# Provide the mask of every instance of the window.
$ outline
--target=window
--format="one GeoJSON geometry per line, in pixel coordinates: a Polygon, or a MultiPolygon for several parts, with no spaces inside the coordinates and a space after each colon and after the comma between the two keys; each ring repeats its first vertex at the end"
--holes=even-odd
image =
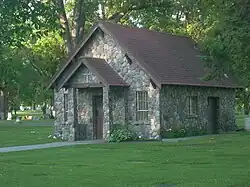
{"type": "Polygon", "coordinates": [[[131,66],[132,62],[131,58],[129,58],[129,57],[126,53],[125,56],[127,60],[127,61],[131,66]]]}
{"type": "Polygon", "coordinates": [[[92,75],[89,71],[88,73],[84,73],[83,75],[83,79],[84,83],[91,83],[92,81],[92,75]]]}
{"type": "Polygon", "coordinates": [[[68,121],[68,114],[69,110],[68,101],[68,93],[64,93],[64,120],[65,122],[68,121]]]}
{"type": "Polygon", "coordinates": [[[197,115],[198,111],[198,97],[196,96],[192,96],[188,97],[188,111],[189,115],[197,115]]]}
{"type": "Polygon", "coordinates": [[[136,92],[136,120],[139,121],[143,121],[148,120],[148,93],[145,91],[140,91],[136,92]]]}

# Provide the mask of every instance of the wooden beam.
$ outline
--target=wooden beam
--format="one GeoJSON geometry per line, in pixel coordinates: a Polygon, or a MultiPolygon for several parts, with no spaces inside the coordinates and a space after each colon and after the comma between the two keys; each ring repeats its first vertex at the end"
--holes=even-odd
{"type": "Polygon", "coordinates": [[[104,87],[104,85],[103,84],[95,83],[74,83],[72,84],[65,84],[64,87],[67,88],[93,88],[104,87]]]}

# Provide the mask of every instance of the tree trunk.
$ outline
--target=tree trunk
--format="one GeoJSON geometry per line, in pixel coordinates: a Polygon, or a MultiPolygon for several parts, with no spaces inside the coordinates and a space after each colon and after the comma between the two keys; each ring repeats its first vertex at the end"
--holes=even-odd
{"type": "Polygon", "coordinates": [[[73,44],[72,38],[71,31],[68,19],[66,13],[64,4],[63,0],[57,0],[56,3],[58,7],[59,12],[59,16],[61,27],[63,28],[64,34],[64,38],[66,43],[67,49],[69,54],[72,53],[74,47],[73,44]]]}
{"type": "Polygon", "coordinates": [[[36,105],[33,101],[32,104],[32,110],[36,110],[36,105]]]}
{"type": "MultiPolygon", "coordinates": [[[[58,7],[58,17],[60,21],[60,24],[63,30],[64,34],[64,38],[68,53],[69,56],[81,41],[83,40],[85,32],[86,21],[86,17],[85,10],[89,7],[85,7],[83,6],[87,3],[84,4],[85,0],[75,0],[75,4],[73,10],[73,15],[72,19],[69,19],[66,12],[65,7],[64,0],[54,0],[55,5],[58,7]]],[[[158,7],[167,6],[165,5],[170,3],[167,1],[152,1],[137,0],[129,2],[125,2],[122,8],[109,17],[108,20],[117,23],[121,21],[121,19],[128,15],[132,11],[145,9],[153,7],[158,7]]],[[[105,1],[102,1],[100,5],[102,10],[101,15],[98,15],[100,20],[105,20],[106,18],[105,1]]],[[[98,14],[94,12],[93,12],[93,14],[98,14]]]]}

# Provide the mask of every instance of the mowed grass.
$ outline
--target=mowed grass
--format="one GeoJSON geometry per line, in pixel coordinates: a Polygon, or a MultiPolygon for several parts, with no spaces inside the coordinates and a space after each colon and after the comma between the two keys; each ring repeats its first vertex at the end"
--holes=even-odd
{"type": "Polygon", "coordinates": [[[16,146],[23,145],[29,145],[34,144],[47,143],[55,141],[56,140],[50,139],[49,140],[48,136],[53,133],[53,121],[51,120],[31,121],[33,120],[27,121],[29,120],[25,121],[22,121],[21,124],[17,124],[13,121],[0,121],[0,147],[16,146]]]}
{"type": "Polygon", "coordinates": [[[43,116],[42,111],[38,110],[32,111],[34,110],[28,110],[20,111],[21,110],[17,111],[17,115],[20,116],[27,116],[25,115],[32,116],[42,116],[42,114],[43,116]]]}
{"type": "Polygon", "coordinates": [[[169,186],[182,187],[250,187],[250,148],[249,144],[250,140],[250,134],[245,132],[243,133],[226,134],[198,139],[177,143],[125,143],[115,144],[87,145],[20,152],[6,153],[0,153],[0,186],[9,187],[80,187],[113,187],[138,186],[142,187],[151,186],[165,187],[169,186]]]}
{"type": "MultiPolygon", "coordinates": [[[[24,120],[19,124],[18,124],[13,121],[1,121],[0,119],[0,147],[16,146],[23,145],[38,144],[43,143],[47,143],[55,141],[56,140],[48,139],[48,135],[52,134],[53,130],[53,120],[24,120]]],[[[244,116],[237,116],[236,119],[238,127],[244,127],[244,116]]],[[[30,111],[24,111],[23,115],[30,115],[33,113],[30,111]]],[[[33,112],[39,114],[39,111],[35,111],[33,112]]],[[[18,111],[19,113],[22,111],[18,111]]]]}
{"type": "Polygon", "coordinates": [[[244,127],[245,123],[244,125],[245,121],[245,116],[243,115],[236,115],[236,121],[238,128],[244,128],[244,127]]]}

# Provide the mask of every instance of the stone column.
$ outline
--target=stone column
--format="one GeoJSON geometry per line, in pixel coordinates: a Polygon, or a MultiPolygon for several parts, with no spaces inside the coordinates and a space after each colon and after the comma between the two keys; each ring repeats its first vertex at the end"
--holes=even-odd
{"type": "Polygon", "coordinates": [[[149,118],[151,127],[150,132],[150,138],[156,139],[157,138],[158,140],[160,133],[160,101],[159,103],[160,97],[160,91],[157,87],[156,89],[151,88],[150,90],[149,88],[149,118]]]}
{"type": "Polygon", "coordinates": [[[75,103],[74,99],[75,101],[75,89],[73,88],[69,88],[68,91],[68,120],[66,124],[65,125],[66,129],[64,131],[64,135],[68,141],[74,141],[75,139],[75,114],[76,108],[75,103]]]}
{"type": "Polygon", "coordinates": [[[61,137],[62,135],[62,128],[64,121],[64,89],[62,89],[58,91],[55,88],[54,91],[54,107],[55,113],[54,130],[54,135],[58,136],[56,137],[61,137]]]}
{"type": "Polygon", "coordinates": [[[103,119],[103,139],[108,139],[110,131],[110,103],[111,105],[110,98],[110,92],[108,88],[107,87],[103,87],[103,114],[104,112],[103,119]]]}

